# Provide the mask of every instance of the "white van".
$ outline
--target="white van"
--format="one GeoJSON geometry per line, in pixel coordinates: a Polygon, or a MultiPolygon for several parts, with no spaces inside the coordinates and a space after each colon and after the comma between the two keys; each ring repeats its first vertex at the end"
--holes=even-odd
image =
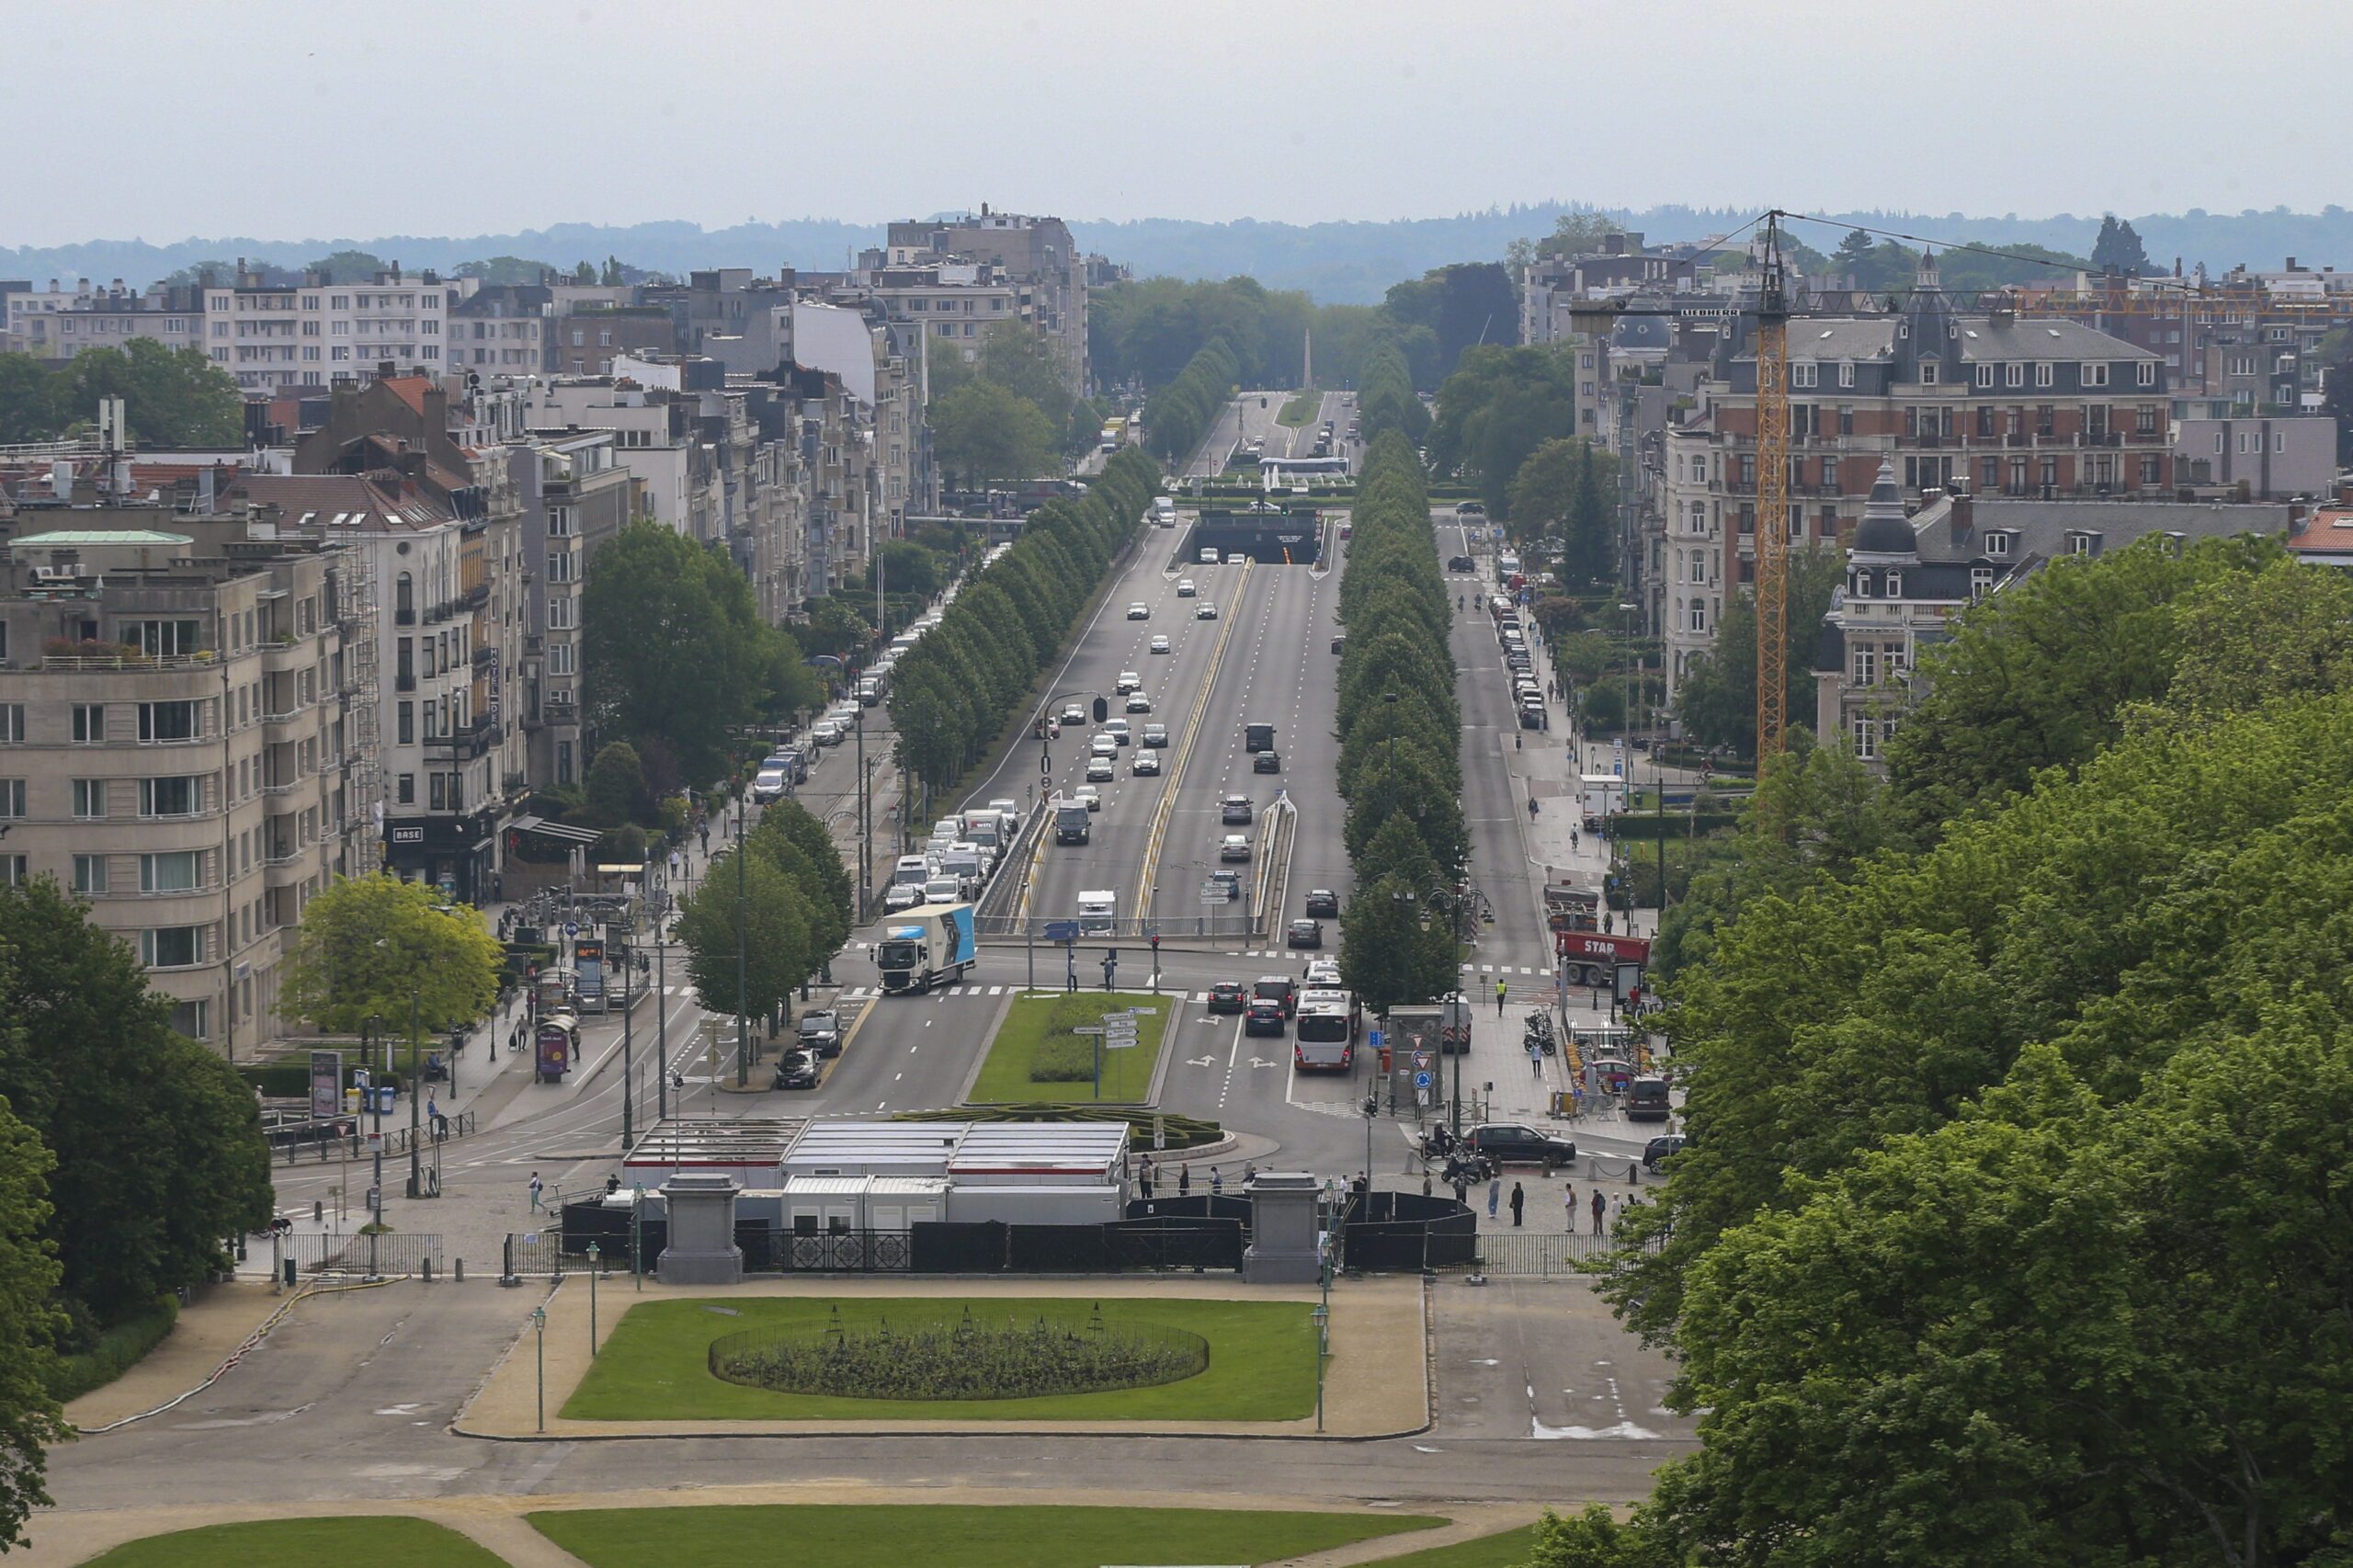
{"type": "Polygon", "coordinates": [[[1117,935],[1117,896],[1114,891],[1081,891],[1077,898],[1078,926],[1081,937],[1106,937],[1117,935]]]}
{"type": "Polygon", "coordinates": [[[1221,560],[1220,552],[1214,546],[1205,546],[1199,550],[1198,559],[1201,564],[1219,564],[1221,560]]]}

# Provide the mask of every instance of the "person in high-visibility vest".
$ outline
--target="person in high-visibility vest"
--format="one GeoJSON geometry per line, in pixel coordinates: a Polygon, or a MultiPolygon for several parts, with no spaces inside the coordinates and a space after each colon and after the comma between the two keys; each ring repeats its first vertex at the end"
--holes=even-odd
{"type": "Polygon", "coordinates": [[[1495,992],[1497,1011],[1499,1016],[1505,1011],[1507,990],[1506,983],[1499,978],[1496,983],[1495,992]]]}

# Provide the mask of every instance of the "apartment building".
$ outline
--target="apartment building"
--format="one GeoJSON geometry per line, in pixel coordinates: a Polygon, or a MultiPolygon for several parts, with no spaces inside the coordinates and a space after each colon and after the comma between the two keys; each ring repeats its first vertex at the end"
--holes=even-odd
{"type": "Polygon", "coordinates": [[[41,505],[22,500],[6,507],[0,575],[0,881],[47,875],[90,901],[92,920],[132,947],[171,1004],[173,1027],[235,1056],[297,1026],[277,1013],[281,964],[308,900],[333,879],[370,869],[369,667],[356,651],[374,614],[364,560],[319,531],[256,538],[246,513],[141,505],[41,505]]]}
{"type": "Polygon", "coordinates": [[[510,375],[531,374],[552,369],[552,292],[544,285],[484,285],[449,305],[442,368],[445,371],[510,375]]]}
{"type": "Polygon", "coordinates": [[[616,535],[635,513],[635,489],[630,471],[620,463],[613,432],[585,432],[556,438],[541,438],[506,449],[521,518],[520,558],[523,568],[521,685],[517,717],[527,738],[525,771],[533,783],[574,784],[585,775],[582,708],[582,595],[588,556],[597,545],[616,535]]]}
{"type": "MultiPolygon", "coordinates": [[[[892,222],[886,230],[886,268],[925,268],[942,263],[984,264],[1028,293],[1026,313],[1061,357],[1074,390],[1084,392],[1092,386],[1087,338],[1088,263],[1060,218],[995,212],[984,203],[978,213],[943,219],[892,222]]],[[[964,313],[960,301],[956,312],[957,339],[961,342],[964,313]]]]}
{"type": "Polygon", "coordinates": [[[2272,500],[2325,497],[2333,492],[2337,472],[2337,421],[2328,416],[2237,416],[2227,415],[2177,418],[2173,429],[2177,475],[2182,484],[2243,489],[2248,500],[2272,500]]]}
{"type": "MultiPolygon", "coordinates": [[[[1902,496],[1914,501],[1929,490],[2045,500],[2160,497],[2175,486],[2167,380],[2160,356],[2070,319],[1954,312],[1929,258],[1903,312],[1872,316],[1800,313],[1789,325],[1790,464],[1786,527],[1792,550],[1836,545],[1855,527],[1882,462],[1893,467],[1902,496]]],[[[1661,507],[1666,674],[1670,694],[1711,642],[1726,596],[1753,582],[1756,526],[1755,317],[1735,312],[1728,319],[1688,411],[1665,432],[1661,507]]]]}
{"type": "Polygon", "coordinates": [[[1531,345],[1569,340],[1588,329],[1572,314],[1573,305],[1612,297],[1707,291],[1713,274],[1696,245],[1647,248],[1639,232],[1607,233],[1597,250],[1569,254],[1540,254],[1521,269],[1519,342],[1531,345]]]}
{"type": "Polygon", "coordinates": [[[472,280],[440,278],[434,272],[406,273],[396,266],[357,284],[329,284],[315,271],[295,285],[273,285],[240,262],[236,276],[226,284],[208,281],[203,286],[206,350],[248,391],[269,391],[284,385],[324,386],[340,379],[359,379],[389,365],[394,373],[440,374],[446,368],[447,324],[451,303],[472,290],[472,280]]]}
{"type": "Polygon", "coordinates": [[[1816,732],[1827,743],[1842,740],[1875,768],[1882,767],[1881,749],[1918,692],[1923,653],[1950,636],[1950,620],[1971,605],[2040,570],[2062,570],[2155,536],[2173,551],[2200,540],[2248,534],[2284,538],[2300,526],[2305,507],[2289,503],[2226,504],[2154,499],[2047,500],[1933,493],[1909,516],[1892,457],[1882,460],[1846,551],[1846,578],[1819,630],[1814,660],[1816,732]]]}
{"type": "Polygon", "coordinates": [[[551,373],[597,377],[612,375],[618,358],[676,352],[677,335],[673,312],[659,305],[584,304],[552,322],[548,369],[551,373]]]}
{"type": "Polygon", "coordinates": [[[124,348],[129,342],[144,337],[174,351],[201,346],[205,337],[203,292],[195,286],[160,286],[139,293],[117,278],[104,288],[93,289],[88,279],[78,279],[74,290],[60,291],[54,278],[47,291],[14,288],[6,293],[6,347],[43,359],[69,359],[92,348],[124,348]]]}

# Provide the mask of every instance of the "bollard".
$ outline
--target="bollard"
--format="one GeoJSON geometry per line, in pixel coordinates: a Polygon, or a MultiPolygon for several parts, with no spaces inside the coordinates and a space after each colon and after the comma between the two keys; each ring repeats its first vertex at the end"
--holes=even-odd
{"type": "Polygon", "coordinates": [[[429,1286],[433,1281],[433,1267],[432,1259],[428,1256],[423,1260],[422,1279],[425,1284],[429,1286]]]}
{"type": "Polygon", "coordinates": [[[1631,1186],[1638,1186],[1640,1182],[1640,1163],[1638,1159],[1629,1157],[1628,1184],[1631,1186]]]}
{"type": "Polygon", "coordinates": [[[462,1256],[453,1261],[452,1283],[462,1284],[464,1278],[464,1267],[462,1256]]]}
{"type": "Polygon", "coordinates": [[[503,1255],[503,1269],[499,1282],[504,1287],[519,1287],[521,1280],[515,1268],[515,1237],[510,1233],[505,1238],[503,1255]]]}
{"type": "Polygon", "coordinates": [[[283,1262],[282,1267],[284,1285],[289,1289],[295,1288],[298,1283],[297,1264],[295,1258],[288,1257],[283,1262]]]}

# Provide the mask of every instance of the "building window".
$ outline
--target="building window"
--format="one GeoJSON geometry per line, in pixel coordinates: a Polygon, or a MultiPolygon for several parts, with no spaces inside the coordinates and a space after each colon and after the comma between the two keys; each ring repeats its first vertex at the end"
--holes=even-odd
{"type": "Polygon", "coordinates": [[[188,655],[199,651],[199,623],[193,619],[140,619],[120,622],[119,641],[136,646],[142,653],[155,657],[188,655]]]}
{"type": "Polygon", "coordinates": [[[210,1040],[209,1022],[209,999],[176,1002],[171,1012],[170,1027],[176,1032],[194,1040],[210,1040]]]}
{"type": "Polygon", "coordinates": [[[101,779],[76,778],[72,781],[73,814],[76,820],[95,820],[106,817],[106,781],[101,779]]]}
{"type": "Polygon", "coordinates": [[[1695,598],[1689,605],[1688,629],[1691,633],[1703,634],[1708,631],[1708,619],[1706,600],[1695,598]]]}
{"type": "Polygon", "coordinates": [[[1867,717],[1859,716],[1850,721],[1856,756],[1868,760],[1877,756],[1877,726],[1874,721],[1867,717]]]}
{"type": "Polygon", "coordinates": [[[1790,366],[1790,385],[1795,388],[1814,388],[1819,385],[1817,363],[1811,361],[1795,361],[1790,366]]]}
{"type": "Polygon", "coordinates": [[[140,815],[143,818],[161,818],[192,816],[200,811],[201,791],[197,776],[170,776],[140,779],[139,784],[140,815]]]}
{"type": "Polygon", "coordinates": [[[2157,382],[2157,363],[2154,360],[2143,360],[2136,365],[2136,384],[2142,388],[2154,387],[2157,382]]]}
{"type": "Polygon", "coordinates": [[[1981,598],[1991,590],[1995,575],[1995,570],[1990,567],[1972,567],[1971,579],[1971,595],[1972,600],[1981,598]]]}
{"type": "Polygon", "coordinates": [[[2161,458],[2154,455],[2145,455],[2141,460],[2141,483],[2144,486],[2157,486],[2163,483],[2161,458]]]}
{"type": "Polygon", "coordinates": [[[1875,684],[1877,676],[1876,663],[1876,650],[1868,644],[1857,645],[1852,651],[1851,665],[1852,685],[1860,687],[1868,687],[1875,684]]]}
{"type": "Polygon", "coordinates": [[[200,961],[200,927],[193,926],[148,929],[141,931],[141,955],[142,963],[151,968],[178,968],[193,966],[200,961]]]}
{"type": "Polygon", "coordinates": [[[396,704],[396,744],[405,745],[415,744],[415,722],[414,703],[404,701],[396,704]]]}
{"type": "MultiPolygon", "coordinates": [[[[25,707],[20,704],[0,704],[0,744],[19,744],[25,742],[25,707]]],[[[75,711],[77,722],[83,710],[76,708],[75,711]]]]}
{"type": "Polygon", "coordinates": [[[72,892],[85,894],[105,894],[108,891],[108,860],[103,855],[77,855],[72,857],[72,892]]]}
{"type": "Polygon", "coordinates": [[[2106,362],[2084,362],[2079,365],[2079,385],[2085,388],[2106,387],[2109,383],[2109,365],[2106,362]]]}
{"type": "Polygon", "coordinates": [[[1902,574],[1899,571],[1890,570],[1885,574],[1885,597],[1890,599],[1900,599],[1903,596],[1903,583],[1902,574]]]}
{"type": "Polygon", "coordinates": [[[1852,388],[1855,384],[1855,365],[1850,361],[1842,361],[1838,368],[1837,385],[1842,388],[1852,388]]]}
{"type": "Polygon", "coordinates": [[[138,738],[142,743],[171,743],[193,741],[198,738],[199,723],[196,702],[191,700],[142,703],[138,705],[138,738]]]}
{"type": "Polygon", "coordinates": [[[27,814],[26,780],[0,778],[0,820],[24,818],[27,814]]]}
{"type": "Polygon", "coordinates": [[[2007,532],[1996,531],[1988,534],[1986,540],[1986,551],[1989,557],[2005,558],[2009,555],[2011,540],[2007,532]]]}
{"type": "Polygon", "coordinates": [[[396,803],[406,805],[415,804],[415,777],[409,773],[398,776],[396,786],[396,803]]]}
{"type": "Polygon", "coordinates": [[[1991,362],[1980,362],[1975,366],[1974,383],[1978,388],[1992,388],[1995,384],[1995,365],[1991,362]]]}
{"type": "Polygon", "coordinates": [[[0,855],[0,887],[14,887],[25,885],[28,878],[28,860],[25,855],[0,855]]]}
{"type": "Polygon", "coordinates": [[[1931,359],[1923,362],[1920,367],[1920,382],[1925,385],[1937,384],[1939,381],[1940,368],[1938,361],[1931,359]]]}
{"type": "Polygon", "coordinates": [[[200,852],[192,850],[141,855],[140,859],[141,892],[146,893],[190,892],[199,888],[200,874],[200,852]]]}
{"type": "Polygon", "coordinates": [[[2052,363],[2047,361],[2036,362],[2034,369],[2034,385],[2039,388],[2048,388],[2054,384],[2054,369],[2052,363]]]}

